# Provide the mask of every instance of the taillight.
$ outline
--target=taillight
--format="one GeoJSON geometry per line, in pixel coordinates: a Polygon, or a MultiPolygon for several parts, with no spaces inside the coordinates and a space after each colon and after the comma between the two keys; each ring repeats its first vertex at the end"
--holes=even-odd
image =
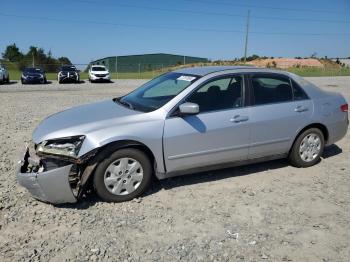
{"type": "Polygon", "coordinates": [[[345,105],[341,105],[340,109],[341,109],[342,112],[348,112],[348,104],[343,104],[345,105]]]}

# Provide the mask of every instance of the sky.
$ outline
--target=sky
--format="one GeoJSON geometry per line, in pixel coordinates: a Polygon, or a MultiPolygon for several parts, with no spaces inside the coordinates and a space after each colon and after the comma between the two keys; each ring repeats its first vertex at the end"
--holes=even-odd
{"type": "Polygon", "coordinates": [[[74,64],[86,64],[93,60],[108,56],[153,53],[168,53],[204,57],[212,60],[221,59],[231,59],[244,56],[245,34],[248,10],[250,10],[250,20],[248,44],[248,55],[254,54],[279,57],[309,56],[314,53],[321,57],[350,57],[350,0],[295,0],[291,1],[271,0],[139,0],[19,0],[4,1],[0,4],[0,52],[3,52],[7,45],[14,43],[25,53],[31,45],[43,48],[47,51],[51,50],[53,57],[68,56],[74,64]]]}

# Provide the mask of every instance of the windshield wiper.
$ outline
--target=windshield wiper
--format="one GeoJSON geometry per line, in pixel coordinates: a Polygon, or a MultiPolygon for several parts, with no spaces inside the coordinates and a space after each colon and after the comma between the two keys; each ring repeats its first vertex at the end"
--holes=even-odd
{"type": "Polygon", "coordinates": [[[122,101],[121,99],[114,99],[117,101],[121,104],[128,107],[129,108],[133,110],[134,110],[134,108],[132,104],[126,101],[122,101]]]}

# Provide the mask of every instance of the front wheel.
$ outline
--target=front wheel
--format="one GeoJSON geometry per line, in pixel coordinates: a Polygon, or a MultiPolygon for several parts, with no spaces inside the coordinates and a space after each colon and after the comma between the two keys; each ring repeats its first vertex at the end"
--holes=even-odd
{"type": "Polygon", "coordinates": [[[150,161],[146,154],[139,150],[130,148],[128,149],[120,149],[111,154],[107,152],[103,154],[101,163],[97,167],[94,175],[93,184],[97,193],[104,201],[111,202],[120,202],[127,201],[140,196],[146,191],[150,184],[152,179],[152,166],[150,161]]]}
{"type": "Polygon", "coordinates": [[[319,162],[324,149],[324,136],[321,130],[317,128],[310,128],[305,131],[301,134],[299,136],[296,140],[293,146],[289,156],[289,160],[293,166],[298,167],[309,167],[314,165],[319,162]]]}

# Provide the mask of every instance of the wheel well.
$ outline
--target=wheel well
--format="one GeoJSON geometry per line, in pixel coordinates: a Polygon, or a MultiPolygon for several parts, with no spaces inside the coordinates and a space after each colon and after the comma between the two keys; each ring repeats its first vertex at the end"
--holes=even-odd
{"type": "Polygon", "coordinates": [[[83,174],[81,179],[83,180],[82,184],[83,188],[83,192],[85,187],[92,187],[92,178],[94,174],[95,170],[97,166],[102,160],[103,152],[107,153],[111,153],[118,149],[127,148],[134,148],[140,150],[145,153],[151,162],[154,170],[153,175],[156,170],[156,161],[154,156],[151,150],[145,145],[139,142],[131,140],[125,140],[119,141],[109,143],[98,149],[95,155],[84,165],[83,174]],[[86,172],[84,171],[89,170],[86,172]]]}
{"type": "Polygon", "coordinates": [[[325,125],[318,123],[313,123],[303,128],[298,134],[295,138],[291,147],[289,151],[289,155],[296,141],[300,135],[301,134],[306,130],[312,128],[316,128],[320,130],[323,134],[325,142],[325,144],[327,143],[329,136],[328,130],[327,129],[325,125]]]}
{"type": "Polygon", "coordinates": [[[308,129],[313,128],[315,128],[320,129],[323,134],[325,142],[326,143],[328,141],[329,135],[328,131],[325,125],[318,123],[313,123],[315,124],[311,124],[305,127],[301,130],[296,138],[303,132],[308,129]]]}
{"type": "Polygon", "coordinates": [[[155,163],[155,158],[152,152],[147,146],[140,142],[132,140],[124,140],[120,141],[117,141],[109,143],[105,145],[98,150],[97,155],[98,155],[103,151],[107,150],[108,151],[113,151],[124,148],[134,148],[139,150],[145,153],[151,162],[151,163],[154,167],[155,163]]]}

